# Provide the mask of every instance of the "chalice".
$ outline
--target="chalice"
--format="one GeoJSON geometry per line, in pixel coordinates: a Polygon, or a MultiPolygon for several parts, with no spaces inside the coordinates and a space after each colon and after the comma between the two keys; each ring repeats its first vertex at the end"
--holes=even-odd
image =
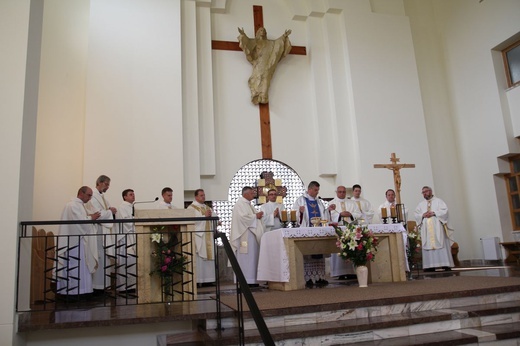
{"type": "Polygon", "coordinates": [[[320,225],[321,219],[320,217],[314,217],[312,218],[311,219],[311,223],[313,226],[314,227],[318,227],[319,223],[320,225]]]}

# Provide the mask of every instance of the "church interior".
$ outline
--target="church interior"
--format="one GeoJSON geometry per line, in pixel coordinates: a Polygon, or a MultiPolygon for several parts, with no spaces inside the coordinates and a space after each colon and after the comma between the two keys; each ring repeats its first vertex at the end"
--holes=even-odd
{"type": "MultiPolygon", "coordinates": [[[[313,180],[320,182],[322,199],[334,198],[336,186],[361,184],[364,197],[376,207],[385,200],[385,191],[396,187],[395,174],[388,166],[393,163],[405,165],[399,172],[400,200],[412,212],[422,199],[421,188],[428,185],[449,206],[449,224],[459,248],[458,259],[465,263],[502,263],[514,251],[498,244],[519,242],[515,232],[520,230],[520,94],[517,56],[515,72],[509,75],[504,65],[504,52],[520,42],[520,3],[516,0],[123,0],[8,0],[0,2],[1,94],[2,190],[6,193],[0,204],[3,227],[0,332],[0,344],[27,345],[155,344],[157,335],[193,330],[192,320],[176,319],[174,325],[163,316],[149,323],[131,325],[120,322],[107,326],[65,328],[19,332],[16,308],[18,262],[24,260],[19,246],[20,222],[58,220],[63,207],[83,184],[94,187],[97,176],[107,174],[112,180],[106,195],[113,204],[120,204],[123,189],[134,188],[137,201],[154,200],[165,186],[173,188],[173,204],[180,207],[193,200],[193,192],[202,187],[208,200],[221,209],[225,233],[231,208],[242,186],[257,183],[259,171],[288,167],[294,174],[283,176],[281,184],[295,197],[313,180]],[[260,20],[272,41],[287,33],[294,50],[279,61],[270,81],[267,104],[254,104],[248,83],[253,67],[237,44],[241,29],[251,38],[260,20]],[[254,166],[266,160],[268,166],[254,166]]],[[[497,284],[482,290],[482,298],[497,292],[520,302],[519,290],[497,284]]],[[[445,313],[427,317],[432,333],[439,324],[446,328],[445,313]]],[[[465,298],[448,291],[439,293],[439,298],[457,305],[465,298]]],[[[392,299],[374,294],[389,306],[416,303],[401,297],[392,299]]],[[[468,314],[486,310],[476,298],[468,298],[468,314]]],[[[344,303],[343,309],[356,309],[358,315],[369,318],[365,309],[344,303]]],[[[511,323],[520,321],[520,309],[511,308],[511,323]]],[[[291,312],[313,313],[292,305],[291,312]]],[[[519,276],[496,274],[501,270],[492,268],[490,276],[519,276]]],[[[99,315],[110,316],[110,309],[99,310],[99,315]]],[[[124,314],[114,320],[124,321],[124,314]]]]}

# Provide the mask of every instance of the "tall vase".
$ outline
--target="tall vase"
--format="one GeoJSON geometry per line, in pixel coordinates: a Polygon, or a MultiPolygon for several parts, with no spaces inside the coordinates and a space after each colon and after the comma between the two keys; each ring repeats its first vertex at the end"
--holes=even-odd
{"type": "Polygon", "coordinates": [[[359,287],[367,287],[368,279],[368,269],[365,265],[361,265],[356,267],[356,272],[357,278],[359,285],[359,287]]]}

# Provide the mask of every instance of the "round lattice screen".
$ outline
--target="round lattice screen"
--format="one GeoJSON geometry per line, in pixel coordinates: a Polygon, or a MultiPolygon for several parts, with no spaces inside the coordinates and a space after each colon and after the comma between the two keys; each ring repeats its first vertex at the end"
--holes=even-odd
{"type": "Polygon", "coordinates": [[[228,192],[228,201],[213,201],[213,206],[214,210],[219,217],[222,223],[219,227],[219,231],[224,232],[229,236],[232,212],[233,207],[237,200],[241,195],[242,187],[249,186],[256,188],[262,172],[273,172],[273,178],[281,180],[281,186],[287,188],[286,197],[282,200],[285,208],[290,209],[297,198],[303,194],[305,190],[303,182],[298,175],[292,168],[281,162],[274,160],[266,160],[262,159],[253,161],[240,168],[231,181],[228,192]]]}

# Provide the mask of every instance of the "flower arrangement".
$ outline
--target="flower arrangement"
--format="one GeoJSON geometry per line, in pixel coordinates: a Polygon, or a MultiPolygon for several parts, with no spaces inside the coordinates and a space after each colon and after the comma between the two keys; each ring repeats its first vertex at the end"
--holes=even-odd
{"type": "Polygon", "coordinates": [[[409,266],[411,270],[421,263],[422,259],[421,258],[421,249],[422,243],[421,239],[420,228],[414,226],[414,230],[408,231],[407,235],[408,239],[408,245],[406,249],[406,253],[409,266]]]}
{"type": "Polygon", "coordinates": [[[182,274],[187,258],[176,252],[175,251],[175,247],[179,242],[174,232],[164,232],[165,226],[152,228],[151,240],[155,247],[151,254],[154,261],[154,268],[150,273],[150,275],[159,275],[162,280],[163,294],[168,298],[171,296],[174,274],[182,274]]]}
{"type": "Polygon", "coordinates": [[[377,252],[378,238],[374,236],[374,233],[368,229],[367,225],[359,225],[351,223],[346,225],[344,229],[340,228],[336,223],[331,224],[335,229],[338,239],[336,244],[341,251],[339,254],[342,258],[350,260],[356,266],[365,266],[369,261],[373,261],[375,257],[375,253],[377,252]]]}

